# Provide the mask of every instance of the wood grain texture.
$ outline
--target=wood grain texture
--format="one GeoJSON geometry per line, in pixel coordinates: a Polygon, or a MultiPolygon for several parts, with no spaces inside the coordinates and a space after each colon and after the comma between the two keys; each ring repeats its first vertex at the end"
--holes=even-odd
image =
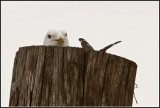
{"type": "Polygon", "coordinates": [[[133,61],[114,55],[106,53],[90,50],[86,50],[81,48],[71,47],[64,47],[42,46],[29,46],[25,47],[22,47],[17,51],[15,59],[14,64],[10,94],[9,106],[132,106],[135,79],[136,75],[137,65],[133,61]]]}

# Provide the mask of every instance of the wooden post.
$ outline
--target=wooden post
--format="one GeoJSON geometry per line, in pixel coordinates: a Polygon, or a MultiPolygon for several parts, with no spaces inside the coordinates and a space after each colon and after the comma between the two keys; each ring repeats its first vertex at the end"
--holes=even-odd
{"type": "Polygon", "coordinates": [[[12,79],[9,106],[132,106],[132,102],[133,98],[134,88],[137,66],[134,62],[124,58],[114,55],[90,50],[86,50],[81,48],[69,47],[64,47],[42,46],[29,46],[25,47],[21,47],[17,53],[15,58],[12,79]]]}

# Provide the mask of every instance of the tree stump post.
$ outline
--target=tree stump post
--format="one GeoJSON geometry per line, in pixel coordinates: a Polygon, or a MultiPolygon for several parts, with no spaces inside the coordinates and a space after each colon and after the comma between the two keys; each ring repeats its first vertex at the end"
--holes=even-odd
{"type": "Polygon", "coordinates": [[[64,47],[42,46],[28,46],[26,47],[22,47],[17,51],[14,63],[11,86],[9,106],[132,106],[133,97],[135,80],[137,67],[136,63],[130,60],[114,55],[90,50],[86,50],[81,48],[71,47],[64,47]]]}

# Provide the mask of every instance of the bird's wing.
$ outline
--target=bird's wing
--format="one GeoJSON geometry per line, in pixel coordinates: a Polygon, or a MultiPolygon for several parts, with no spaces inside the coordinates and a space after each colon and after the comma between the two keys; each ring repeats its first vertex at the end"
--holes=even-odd
{"type": "Polygon", "coordinates": [[[81,43],[82,48],[89,50],[94,50],[92,46],[84,39],[83,38],[79,38],[80,41],[81,43]],[[80,39],[81,39],[82,40],[80,40],[80,39]]]}
{"type": "Polygon", "coordinates": [[[84,49],[89,49],[94,50],[92,46],[86,41],[83,41],[81,44],[84,49]]]}
{"type": "Polygon", "coordinates": [[[106,52],[106,50],[113,46],[114,45],[115,45],[121,42],[122,41],[118,41],[114,43],[107,46],[100,50],[98,51],[106,52]]]}

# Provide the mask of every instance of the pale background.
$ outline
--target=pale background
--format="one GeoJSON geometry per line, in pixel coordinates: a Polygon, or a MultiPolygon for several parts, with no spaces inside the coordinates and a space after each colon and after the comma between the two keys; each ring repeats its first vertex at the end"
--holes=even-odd
{"type": "Polygon", "coordinates": [[[158,7],[159,2],[137,2],[130,2],[132,1],[124,2],[125,1],[115,2],[108,1],[102,2],[94,2],[96,1],[88,2],[68,2],[70,1],[64,2],[65,1],[57,2],[27,2],[12,1],[7,2],[3,1],[1,5],[2,13],[1,12],[2,17],[1,21],[2,23],[1,27],[2,32],[1,37],[2,41],[1,46],[2,44],[1,63],[1,106],[8,106],[9,104],[10,87],[11,83],[12,72],[15,54],[19,47],[34,45],[42,45],[44,37],[47,31],[53,28],[64,29],[68,32],[68,36],[70,44],[70,46],[81,47],[80,43],[77,39],[81,37],[84,38],[97,50],[101,49],[107,45],[117,41],[122,40],[122,43],[120,43],[108,50],[108,53],[110,53],[124,57],[134,61],[138,64],[138,68],[137,72],[136,81],[138,87],[135,91],[136,96],[139,103],[137,105],[133,98],[133,106],[158,106],[159,104],[159,48],[159,5],[158,7]]]}

